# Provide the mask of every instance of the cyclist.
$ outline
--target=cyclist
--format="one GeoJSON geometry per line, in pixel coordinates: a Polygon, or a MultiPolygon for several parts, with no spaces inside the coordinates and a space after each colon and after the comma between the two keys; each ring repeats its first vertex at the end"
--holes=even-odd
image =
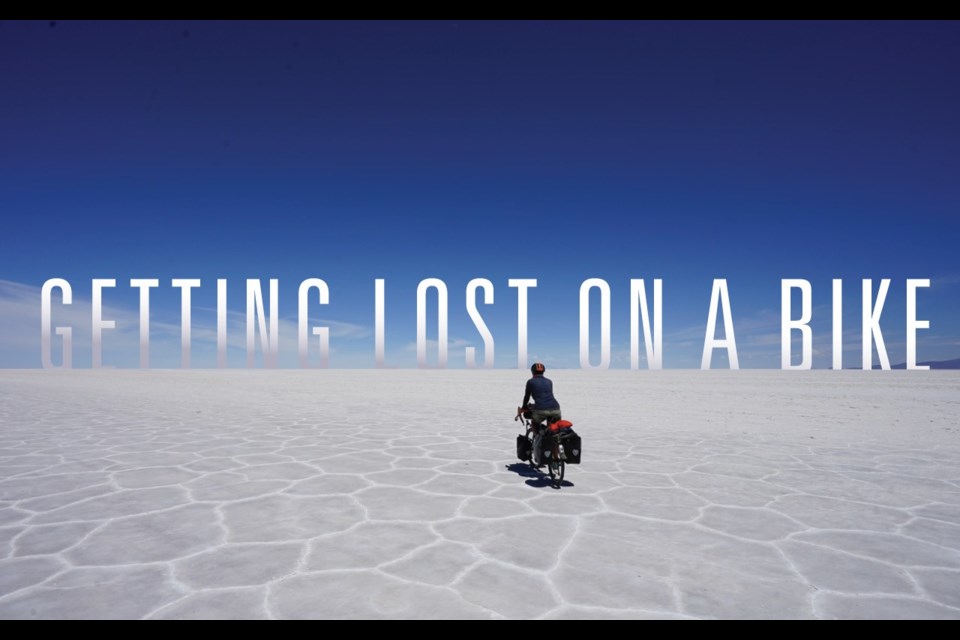
{"type": "Polygon", "coordinates": [[[532,377],[527,381],[522,405],[518,410],[518,414],[524,414],[529,412],[533,429],[535,433],[534,446],[535,451],[539,451],[542,434],[541,422],[545,420],[549,424],[561,419],[560,405],[554,396],[552,381],[544,376],[545,368],[543,363],[537,362],[531,366],[532,377]],[[534,403],[533,407],[528,404],[532,397],[534,403]]]}

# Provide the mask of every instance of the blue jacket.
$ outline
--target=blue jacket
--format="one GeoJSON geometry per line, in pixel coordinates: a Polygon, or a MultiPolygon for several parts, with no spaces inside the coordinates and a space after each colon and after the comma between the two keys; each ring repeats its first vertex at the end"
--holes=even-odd
{"type": "Polygon", "coordinates": [[[532,395],[535,404],[533,409],[538,410],[559,409],[560,405],[553,395],[553,388],[551,380],[541,375],[537,375],[529,379],[526,384],[524,398],[522,406],[526,407],[532,395]]]}

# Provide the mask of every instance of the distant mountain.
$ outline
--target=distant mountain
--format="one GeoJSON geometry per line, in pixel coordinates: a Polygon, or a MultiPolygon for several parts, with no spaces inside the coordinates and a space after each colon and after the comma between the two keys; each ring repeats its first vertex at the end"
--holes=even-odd
{"type": "MultiPolygon", "coordinates": [[[[956,359],[943,361],[930,361],[916,363],[921,366],[929,366],[931,370],[955,370],[960,369],[960,358],[956,359]]],[[[895,370],[899,369],[902,370],[906,369],[906,363],[900,363],[892,366],[891,368],[895,370]]],[[[873,369],[880,369],[880,365],[874,365],[873,369]]]]}

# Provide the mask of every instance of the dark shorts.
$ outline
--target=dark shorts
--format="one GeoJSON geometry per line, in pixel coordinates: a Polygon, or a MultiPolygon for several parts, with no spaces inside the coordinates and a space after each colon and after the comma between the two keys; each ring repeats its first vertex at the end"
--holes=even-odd
{"type": "Polygon", "coordinates": [[[531,419],[534,426],[538,426],[544,419],[549,424],[561,419],[561,410],[559,409],[538,410],[533,410],[531,413],[531,419]]]}

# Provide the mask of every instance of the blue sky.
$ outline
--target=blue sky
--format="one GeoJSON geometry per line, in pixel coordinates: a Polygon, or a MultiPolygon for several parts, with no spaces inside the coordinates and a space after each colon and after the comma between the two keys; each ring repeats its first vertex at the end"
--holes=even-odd
{"type": "Polygon", "coordinates": [[[830,366],[830,279],[845,278],[845,367],[860,364],[860,279],[893,279],[882,324],[892,363],[905,361],[905,279],[930,278],[934,285],[918,295],[919,316],[932,322],[918,338],[919,360],[960,358],[960,266],[957,259],[960,147],[960,26],[956,23],[571,23],[252,23],[0,22],[0,322],[0,367],[39,367],[39,286],[53,276],[72,282],[76,308],[54,308],[54,323],[76,326],[74,367],[90,366],[88,307],[91,277],[119,280],[103,299],[118,328],[104,334],[105,365],[137,366],[137,295],[129,278],[160,278],[152,297],[152,365],[179,366],[179,295],[170,278],[201,278],[193,299],[193,366],[214,366],[216,278],[229,278],[231,366],[243,366],[244,278],[280,278],[281,364],[295,365],[296,287],[306,277],[321,277],[331,286],[331,303],[312,317],[332,321],[332,366],[373,366],[374,278],[387,279],[387,359],[390,366],[414,366],[417,282],[437,276],[450,287],[450,366],[463,366],[463,346],[481,344],[463,305],[467,281],[482,276],[495,284],[495,305],[481,310],[496,340],[496,367],[516,367],[516,297],[508,278],[538,278],[530,298],[529,353],[556,367],[579,367],[579,285],[589,277],[606,278],[612,289],[613,367],[629,366],[629,280],[664,279],[664,367],[699,367],[713,278],[727,278],[742,367],[779,367],[780,278],[805,278],[813,282],[815,366],[830,366]]]}

